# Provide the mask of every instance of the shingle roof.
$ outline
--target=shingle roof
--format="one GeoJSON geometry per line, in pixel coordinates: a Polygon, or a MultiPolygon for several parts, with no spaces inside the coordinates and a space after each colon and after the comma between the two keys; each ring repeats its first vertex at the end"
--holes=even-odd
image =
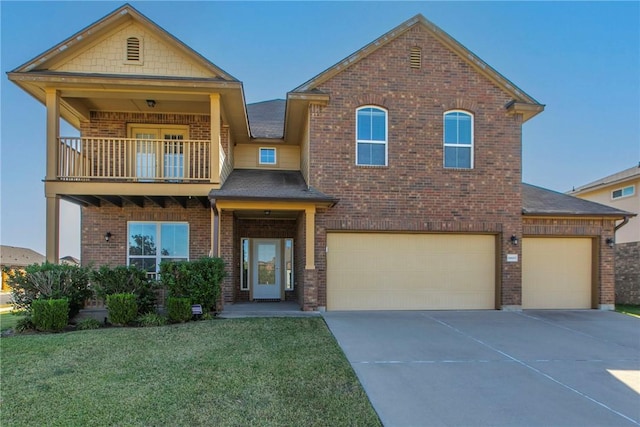
{"type": "Polygon", "coordinates": [[[252,136],[255,138],[283,138],[284,132],[284,125],[286,101],[281,99],[276,99],[247,105],[247,113],[252,136]]]}
{"type": "Polygon", "coordinates": [[[556,215],[587,216],[591,215],[596,216],[612,216],[616,217],[633,216],[634,214],[607,206],[543,188],[523,183],[522,188],[523,210],[523,214],[528,215],[556,215]]]}
{"type": "Polygon", "coordinates": [[[603,186],[605,186],[619,182],[638,176],[640,177],[640,164],[632,167],[616,173],[594,181],[578,187],[567,193],[572,194],[580,193],[585,190],[591,190],[603,186]]]}
{"type": "Polygon", "coordinates": [[[307,185],[300,171],[254,170],[237,169],[232,172],[219,190],[210,190],[209,199],[237,199],[300,201],[336,203],[337,199],[327,195],[307,185]]]}
{"type": "Polygon", "coordinates": [[[13,267],[14,266],[25,266],[37,263],[38,264],[42,263],[46,260],[45,256],[31,249],[11,246],[1,245],[0,248],[0,264],[3,266],[13,267]]]}

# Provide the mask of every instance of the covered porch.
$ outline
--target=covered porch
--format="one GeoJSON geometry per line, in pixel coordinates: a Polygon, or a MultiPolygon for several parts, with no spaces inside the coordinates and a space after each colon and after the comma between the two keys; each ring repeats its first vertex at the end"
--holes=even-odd
{"type": "Polygon", "coordinates": [[[284,301],[296,303],[303,311],[317,310],[317,285],[315,260],[316,248],[315,228],[317,211],[330,208],[338,201],[308,186],[300,171],[252,170],[234,170],[221,189],[211,191],[209,196],[214,212],[214,238],[217,254],[226,262],[228,274],[222,285],[223,305],[261,301],[277,302],[284,301]]]}

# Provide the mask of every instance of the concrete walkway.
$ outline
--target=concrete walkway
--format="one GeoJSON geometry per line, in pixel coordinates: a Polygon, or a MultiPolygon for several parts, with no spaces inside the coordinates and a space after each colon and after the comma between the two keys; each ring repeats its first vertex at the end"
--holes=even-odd
{"type": "Polygon", "coordinates": [[[385,426],[640,426],[640,319],[612,312],[582,311],[468,312],[326,312],[323,316],[354,369],[385,426]]]}
{"type": "Polygon", "coordinates": [[[297,317],[320,316],[320,312],[306,311],[302,311],[297,303],[293,302],[242,302],[231,304],[226,304],[222,312],[218,317],[223,318],[263,317],[297,317]]]}

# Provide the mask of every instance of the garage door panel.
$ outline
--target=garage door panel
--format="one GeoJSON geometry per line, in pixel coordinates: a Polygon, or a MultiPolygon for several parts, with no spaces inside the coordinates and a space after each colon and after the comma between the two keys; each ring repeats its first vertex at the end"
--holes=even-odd
{"type": "Polygon", "coordinates": [[[327,239],[327,309],[332,310],[376,310],[391,309],[395,310],[426,309],[495,309],[495,237],[486,235],[430,235],[366,233],[329,233],[327,239]]]}
{"type": "Polygon", "coordinates": [[[592,302],[592,238],[523,238],[522,306],[526,309],[584,309],[591,308],[592,302]]]}

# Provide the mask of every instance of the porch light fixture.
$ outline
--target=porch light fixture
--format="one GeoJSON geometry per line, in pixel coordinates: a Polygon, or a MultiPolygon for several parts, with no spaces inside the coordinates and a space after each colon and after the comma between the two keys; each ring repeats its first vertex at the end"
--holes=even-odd
{"type": "Polygon", "coordinates": [[[517,246],[519,241],[519,240],[516,235],[512,235],[510,238],[512,245],[517,246]]]}
{"type": "Polygon", "coordinates": [[[271,214],[271,211],[269,210],[265,210],[264,213],[267,217],[268,216],[271,214]]]}
{"type": "Polygon", "coordinates": [[[615,243],[615,240],[612,238],[607,238],[606,240],[606,244],[611,248],[613,248],[615,243]]]}
{"type": "Polygon", "coordinates": [[[155,107],[156,103],[156,101],[152,99],[147,99],[146,102],[148,106],[148,107],[153,108],[155,107]]]}
{"type": "Polygon", "coordinates": [[[112,234],[110,232],[106,232],[104,236],[105,241],[108,242],[109,242],[111,237],[112,237],[112,234]]]}

